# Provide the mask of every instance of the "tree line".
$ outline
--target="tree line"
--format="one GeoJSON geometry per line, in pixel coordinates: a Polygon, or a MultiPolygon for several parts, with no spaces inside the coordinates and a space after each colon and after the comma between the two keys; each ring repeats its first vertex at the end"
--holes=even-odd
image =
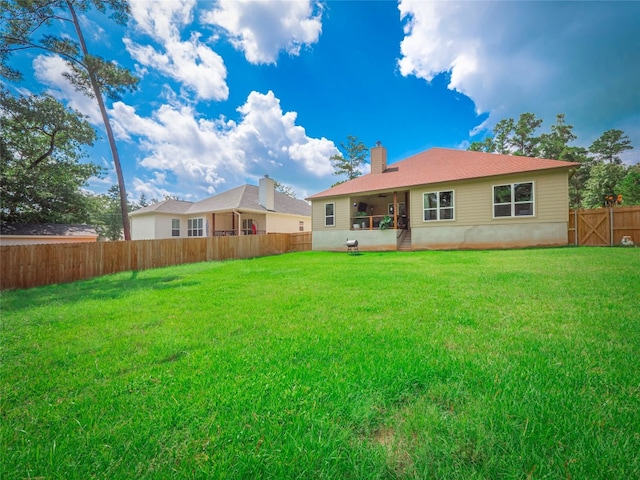
{"type": "Polygon", "coordinates": [[[471,143],[469,150],[476,151],[534,157],[575,162],[582,164],[573,173],[569,180],[569,202],[571,208],[595,208],[612,205],[640,205],[640,164],[629,166],[622,163],[621,154],[634,148],[628,137],[622,130],[612,129],[605,132],[587,148],[574,145],[577,138],[573,131],[573,126],[566,123],[564,114],[557,114],[555,124],[551,125],[549,132],[537,134],[543,122],[532,113],[522,113],[517,121],[512,118],[501,119],[495,126],[491,135],[482,140],[471,143]]]}

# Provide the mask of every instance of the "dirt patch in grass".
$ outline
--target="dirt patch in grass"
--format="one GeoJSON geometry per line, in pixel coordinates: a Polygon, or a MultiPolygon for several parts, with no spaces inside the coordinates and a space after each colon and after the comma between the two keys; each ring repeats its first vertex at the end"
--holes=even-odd
{"type": "Polygon", "coordinates": [[[382,448],[385,454],[387,468],[399,478],[409,478],[415,476],[415,465],[410,452],[412,448],[411,441],[415,441],[415,437],[412,439],[399,432],[393,427],[389,426],[385,426],[373,432],[371,440],[374,444],[382,448]]]}

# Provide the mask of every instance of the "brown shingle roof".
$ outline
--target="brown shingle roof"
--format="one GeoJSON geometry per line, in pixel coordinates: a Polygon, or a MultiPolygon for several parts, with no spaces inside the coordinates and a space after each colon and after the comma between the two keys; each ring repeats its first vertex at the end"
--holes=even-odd
{"type": "Polygon", "coordinates": [[[527,157],[438,148],[433,148],[388,166],[382,174],[367,174],[313,195],[308,199],[311,199],[409,187],[413,186],[449,182],[486,177],[552,169],[577,167],[579,163],[527,157]]]}

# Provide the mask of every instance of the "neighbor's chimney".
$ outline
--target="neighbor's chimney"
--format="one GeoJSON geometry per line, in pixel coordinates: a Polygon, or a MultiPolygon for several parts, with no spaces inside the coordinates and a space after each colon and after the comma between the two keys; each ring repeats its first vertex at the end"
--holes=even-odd
{"type": "Polygon", "coordinates": [[[275,197],[275,181],[266,175],[259,180],[259,204],[269,211],[274,211],[275,209],[274,197],[275,197]]]}
{"type": "Polygon", "coordinates": [[[381,145],[381,141],[377,141],[375,147],[371,148],[371,174],[378,174],[382,173],[386,170],[387,166],[387,151],[385,147],[381,145]]]}

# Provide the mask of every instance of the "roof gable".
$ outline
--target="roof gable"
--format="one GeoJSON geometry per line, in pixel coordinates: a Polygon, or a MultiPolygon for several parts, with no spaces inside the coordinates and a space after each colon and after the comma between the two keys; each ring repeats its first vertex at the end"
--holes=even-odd
{"type": "Polygon", "coordinates": [[[130,213],[130,215],[137,215],[153,213],[180,214],[186,213],[193,204],[193,202],[184,201],[172,199],[169,199],[143,207],[130,213]]]}
{"type": "MultiPolygon", "coordinates": [[[[249,210],[267,212],[268,210],[259,203],[259,187],[252,185],[243,185],[195,203],[190,207],[187,213],[191,214],[198,213],[232,210],[249,210]]],[[[311,207],[306,201],[294,198],[277,191],[274,194],[274,211],[272,212],[307,216],[311,216],[311,207]]]]}
{"type": "Polygon", "coordinates": [[[578,163],[527,157],[438,148],[433,148],[391,165],[382,173],[364,175],[308,197],[312,199],[350,194],[449,182],[494,176],[553,169],[566,169],[581,165],[578,163]]]}
{"type": "MultiPolygon", "coordinates": [[[[133,216],[145,214],[183,214],[188,215],[237,210],[247,210],[263,212],[269,212],[266,208],[259,204],[259,187],[246,184],[196,202],[189,202],[170,199],[147,206],[130,213],[133,216]]],[[[306,201],[294,198],[277,191],[274,194],[274,213],[279,213],[306,216],[311,216],[311,207],[306,201]]]]}

